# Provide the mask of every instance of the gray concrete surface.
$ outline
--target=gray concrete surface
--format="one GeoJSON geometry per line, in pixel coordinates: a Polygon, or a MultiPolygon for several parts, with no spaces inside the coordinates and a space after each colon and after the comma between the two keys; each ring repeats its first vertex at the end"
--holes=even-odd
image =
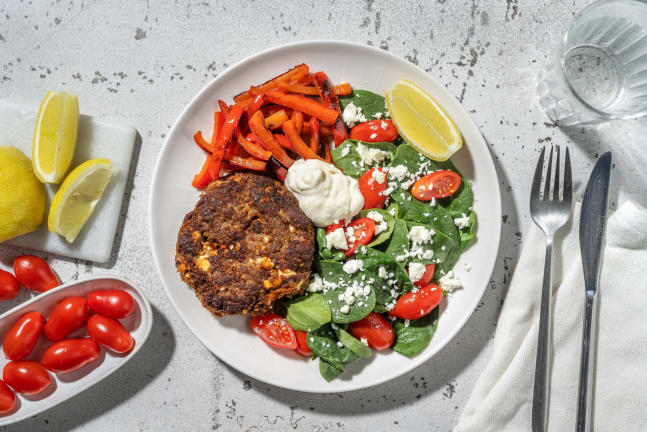
{"type": "MultiPolygon", "coordinates": [[[[626,149],[645,146],[635,138],[647,136],[644,121],[617,122],[600,127],[563,131],[549,124],[536,103],[533,89],[536,74],[547,52],[559,41],[574,13],[589,2],[585,0],[559,1],[477,0],[397,1],[365,0],[191,2],[187,1],[1,0],[0,5],[0,97],[16,96],[37,102],[48,89],[64,89],[81,95],[82,112],[98,116],[117,116],[128,120],[142,135],[127,208],[123,211],[120,235],[111,262],[105,266],[49,257],[52,265],[65,281],[96,274],[122,273],[143,288],[154,306],[155,324],[150,338],[137,357],[108,379],[59,406],[5,430],[19,431],[76,430],[109,431],[287,430],[322,431],[417,430],[448,431],[455,424],[477,378],[489,358],[498,314],[530,220],[527,205],[530,180],[538,152],[544,144],[569,144],[573,153],[575,176],[581,186],[598,153],[606,147],[623,149],[615,170],[617,177],[613,200],[616,205],[620,195],[638,193],[646,175],[636,167],[637,153],[626,149]],[[502,239],[496,268],[482,302],[459,335],[432,360],[403,377],[372,389],[343,394],[310,395],[274,388],[247,377],[219,362],[186,328],[168,300],[156,274],[149,247],[147,216],[151,175],[166,134],[183,107],[203,85],[238,60],[266,48],[293,41],[324,38],[349,40],[381,47],[420,66],[446,86],[470,112],[491,147],[501,183],[503,204],[502,239]]],[[[0,267],[7,268],[21,251],[0,246],[0,267]]],[[[0,311],[9,308],[12,303],[0,305],[0,311]]]]}

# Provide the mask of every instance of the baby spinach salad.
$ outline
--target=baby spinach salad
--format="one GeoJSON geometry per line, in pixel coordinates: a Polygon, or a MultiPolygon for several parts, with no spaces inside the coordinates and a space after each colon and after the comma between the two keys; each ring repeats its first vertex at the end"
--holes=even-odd
{"type": "MultiPolygon", "coordinates": [[[[298,332],[306,332],[305,341],[313,359],[319,359],[319,371],[328,382],[343,373],[347,364],[372,355],[372,349],[390,348],[409,358],[416,356],[429,345],[438,324],[440,298],[462,285],[451,270],[459,258],[475,237],[476,215],[472,209],[474,198],[471,183],[462,177],[451,161],[434,161],[421,154],[400,137],[391,142],[368,142],[349,138],[331,151],[332,162],[347,175],[366,183],[383,185],[374,194],[380,205],[375,208],[364,208],[353,222],[316,229],[317,254],[310,284],[305,295],[283,303],[286,320],[298,332]],[[460,181],[460,186],[441,197],[428,198],[436,173],[449,173],[460,181]],[[352,252],[347,246],[365,233],[369,225],[370,236],[352,252]],[[419,186],[419,179],[428,177],[432,180],[419,186]]],[[[338,98],[347,125],[388,118],[384,97],[366,90],[355,90],[349,95],[338,98]]],[[[435,181],[445,181],[441,176],[435,181]]]]}

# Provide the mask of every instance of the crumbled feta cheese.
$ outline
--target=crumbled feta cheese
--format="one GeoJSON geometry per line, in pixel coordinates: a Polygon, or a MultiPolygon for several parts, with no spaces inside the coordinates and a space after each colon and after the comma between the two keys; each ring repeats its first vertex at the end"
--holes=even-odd
{"type": "Polygon", "coordinates": [[[375,148],[371,148],[367,146],[357,142],[357,151],[363,163],[367,165],[372,165],[376,162],[381,162],[385,160],[388,156],[388,152],[375,148]]]}
{"type": "Polygon", "coordinates": [[[368,346],[368,342],[367,339],[362,337],[361,339],[360,337],[360,342],[366,346],[368,346]]]}
{"type": "Polygon", "coordinates": [[[386,173],[385,173],[378,169],[374,169],[371,174],[371,179],[380,184],[384,183],[386,180],[386,173]]]}
{"type": "Polygon", "coordinates": [[[436,206],[436,201],[435,197],[432,197],[432,198],[429,204],[433,207],[434,206],[436,206]]]}
{"type": "Polygon", "coordinates": [[[463,288],[463,284],[461,280],[452,271],[448,271],[447,274],[440,278],[439,281],[440,286],[444,291],[448,292],[452,292],[458,289],[463,288]]]}
{"type": "Polygon", "coordinates": [[[351,260],[349,260],[344,263],[343,268],[344,272],[348,274],[352,274],[360,270],[363,270],[363,261],[355,259],[351,260]]]}
{"type": "Polygon", "coordinates": [[[404,321],[404,325],[405,327],[409,327],[410,321],[409,319],[405,319],[404,321]]]}
{"type": "Polygon", "coordinates": [[[409,230],[408,236],[411,241],[415,243],[428,243],[431,239],[434,234],[435,236],[435,231],[432,229],[428,229],[423,226],[414,226],[409,230]]]}
{"type": "Polygon", "coordinates": [[[470,223],[469,218],[465,213],[462,213],[462,217],[458,218],[454,218],[454,224],[459,228],[465,228],[469,227],[470,223]]]}
{"type": "Polygon", "coordinates": [[[382,112],[378,112],[374,114],[374,118],[377,119],[381,119],[383,117],[383,113],[382,112]]]}
{"type": "Polygon", "coordinates": [[[374,139],[377,138],[377,134],[375,133],[374,133],[370,135],[370,139],[374,139]]]}
{"type": "Polygon", "coordinates": [[[381,120],[380,125],[383,130],[385,130],[389,127],[388,126],[387,122],[383,121],[382,122],[381,120]]]}
{"type": "Polygon", "coordinates": [[[384,231],[388,228],[388,224],[384,220],[384,218],[382,214],[376,211],[370,211],[367,215],[366,217],[371,219],[376,222],[375,223],[375,234],[378,234],[384,231]]]}
{"type": "Polygon", "coordinates": [[[467,272],[471,271],[472,267],[471,263],[467,262],[464,262],[464,267],[467,272]]]}
{"type": "Polygon", "coordinates": [[[390,176],[398,180],[402,180],[405,176],[409,175],[409,171],[405,165],[398,165],[394,167],[390,167],[388,171],[390,176]]]}
{"type": "Polygon", "coordinates": [[[318,292],[323,291],[324,287],[322,278],[316,273],[313,273],[309,285],[307,289],[307,291],[312,292],[318,292]]]}
{"type": "Polygon", "coordinates": [[[341,156],[343,157],[347,156],[350,152],[350,146],[346,145],[341,151],[341,156]]]}
{"type": "Polygon", "coordinates": [[[329,248],[334,248],[343,250],[347,250],[348,248],[343,228],[340,227],[330,233],[326,234],[326,243],[329,248]]]}
{"type": "Polygon", "coordinates": [[[418,281],[422,278],[424,274],[426,269],[424,264],[412,262],[408,266],[408,273],[410,280],[414,283],[418,281]]]}
{"type": "Polygon", "coordinates": [[[396,207],[394,207],[387,211],[394,217],[396,216],[396,209],[397,211],[396,207]]]}
{"type": "Polygon", "coordinates": [[[347,126],[352,128],[355,124],[368,121],[367,120],[363,113],[361,108],[356,106],[353,102],[350,102],[345,108],[342,115],[343,119],[347,126]]]}
{"type": "Polygon", "coordinates": [[[429,250],[425,250],[422,255],[422,259],[429,260],[433,257],[434,253],[435,252],[431,249],[427,249],[429,250]]]}
{"type": "Polygon", "coordinates": [[[336,345],[340,348],[343,348],[344,345],[343,344],[341,341],[337,341],[336,345]]]}
{"type": "Polygon", "coordinates": [[[350,308],[349,306],[345,304],[340,307],[339,311],[344,314],[348,314],[350,310],[350,308]]]}
{"type": "Polygon", "coordinates": [[[378,270],[378,275],[379,277],[384,279],[388,277],[388,274],[386,268],[382,266],[380,266],[378,270]]]}

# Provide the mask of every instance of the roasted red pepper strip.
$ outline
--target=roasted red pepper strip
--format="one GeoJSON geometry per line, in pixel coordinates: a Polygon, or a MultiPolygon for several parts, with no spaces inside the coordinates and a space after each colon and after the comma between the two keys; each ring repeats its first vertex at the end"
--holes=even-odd
{"type": "Polygon", "coordinates": [[[235,134],[236,139],[238,143],[242,146],[244,150],[252,156],[258,159],[263,160],[269,160],[272,154],[254,141],[249,140],[245,138],[242,134],[239,129],[236,129],[235,134]]]}
{"type": "Polygon", "coordinates": [[[240,146],[237,140],[232,140],[230,144],[228,145],[225,157],[225,160],[229,160],[228,157],[230,157],[234,156],[238,154],[240,150],[240,146]]]}
{"type": "Polygon", "coordinates": [[[272,114],[265,118],[264,122],[266,128],[271,129],[276,129],[282,125],[285,121],[290,120],[285,110],[281,110],[272,114]]]}
{"type": "Polygon", "coordinates": [[[222,100],[218,100],[218,102],[221,112],[226,116],[229,112],[229,106],[222,100]]]}
{"type": "Polygon", "coordinates": [[[319,128],[319,124],[318,120],[314,117],[312,117],[309,122],[310,138],[310,148],[315,154],[319,154],[319,147],[320,139],[319,128]]]}
{"type": "Polygon", "coordinates": [[[246,107],[246,111],[248,118],[252,116],[264,103],[264,96],[263,94],[259,94],[253,98],[253,101],[246,107]]]}
{"type": "Polygon", "coordinates": [[[274,157],[283,165],[288,168],[293,164],[294,160],[288,156],[284,149],[279,144],[271,132],[265,128],[263,115],[261,111],[257,111],[249,120],[249,127],[254,135],[266,149],[271,152],[274,157]]]}
{"type": "Polygon", "coordinates": [[[211,149],[212,147],[212,150],[216,143],[217,139],[218,136],[221,130],[224,123],[224,115],[217,111],[215,112],[214,113],[214,122],[213,131],[211,139],[211,149]]]}
{"type": "Polygon", "coordinates": [[[265,100],[274,103],[300,111],[311,116],[316,117],[321,121],[327,123],[334,123],[340,115],[339,111],[336,110],[323,105],[312,99],[298,94],[289,94],[276,90],[268,90],[265,94],[265,100]]]}
{"type": "MultiPolygon", "coordinates": [[[[302,94],[306,95],[315,96],[319,95],[318,89],[314,86],[307,86],[292,82],[279,82],[277,84],[277,88],[292,93],[302,94]]],[[[339,96],[344,95],[349,95],[352,91],[351,85],[347,83],[343,83],[339,85],[333,87],[335,95],[339,96]]]]}
{"type": "Polygon", "coordinates": [[[199,131],[194,134],[194,140],[197,145],[209,153],[213,153],[213,148],[210,143],[205,140],[202,135],[201,131],[199,131]]]}
{"type": "MultiPolygon", "coordinates": [[[[283,81],[287,82],[295,80],[299,81],[309,76],[309,67],[305,64],[301,64],[274,78],[254,88],[262,93],[265,90],[277,87],[277,83],[283,81]]],[[[244,92],[234,97],[234,101],[237,105],[246,106],[250,104],[253,99],[249,92],[244,92]]]]}
{"type": "Polygon", "coordinates": [[[195,175],[192,184],[196,188],[201,189],[205,187],[213,180],[209,172],[209,167],[211,163],[211,156],[207,154],[207,157],[199,173],[195,175]]]}
{"type": "Polygon", "coordinates": [[[317,159],[324,160],[314,152],[308,146],[301,138],[297,132],[293,121],[288,121],[283,124],[283,130],[285,134],[290,140],[293,146],[301,157],[305,159],[317,159]]]}
{"type": "Polygon", "coordinates": [[[335,95],[340,96],[350,95],[352,92],[352,88],[350,84],[348,83],[342,83],[334,86],[334,91],[335,95]]]}
{"type": "Polygon", "coordinates": [[[222,129],[219,134],[215,147],[226,148],[227,144],[230,140],[235,129],[239,121],[244,110],[241,106],[233,106],[229,112],[226,116],[222,129]]]}
{"type": "Polygon", "coordinates": [[[214,147],[214,152],[212,153],[208,170],[210,177],[214,180],[219,178],[221,168],[223,159],[225,154],[225,149],[220,147],[214,147]]]}
{"type": "Polygon", "coordinates": [[[332,109],[339,113],[334,125],[333,135],[336,148],[338,146],[344,141],[349,138],[349,135],[341,115],[341,111],[339,101],[330,82],[330,81],[325,73],[320,71],[312,74],[312,79],[319,92],[321,99],[332,109]]]}
{"type": "Polygon", "coordinates": [[[229,163],[235,166],[252,170],[259,171],[264,171],[266,167],[266,162],[262,161],[252,158],[245,158],[237,156],[227,156],[226,159],[229,163]]]}
{"type": "Polygon", "coordinates": [[[299,111],[294,111],[292,118],[293,121],[298,134],[301,135],[303,126],[304,120],[303,114],[299,111]]]}
{"type": "Polygon", "coordinates": [[[281,146],[282,147],[295,153],[296,153],[296,151],[288,137],[282,134],[275,133],[274,136],[281,146]]]}

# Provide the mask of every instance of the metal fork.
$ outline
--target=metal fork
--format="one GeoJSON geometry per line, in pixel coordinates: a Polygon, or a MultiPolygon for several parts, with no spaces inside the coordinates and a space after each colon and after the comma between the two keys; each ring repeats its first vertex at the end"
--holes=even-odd
{"type": "Polygon", "coordinates": [[[551,329],[552,281],[551,275],[552,265],[552,252],[554,236],[560,228],[566,224],[570,217],[572,205],[572,185],[570,155],[566,147],[563,186],[560,190],[560,146],[553,146],[551,150],[546,171],[543,194],[541,192],[543,169],[546,147],[542,151],[535,171],[530,200],[530,212],[533,220],[544,232],[546,236],[546,247],[544,273],[541,298],[538,340],[534,381],[532,413],[532,432],[545,432],[548,407],[548,390],[551,329]],[[553,157],[556,152],[556,166],[551,200],[551,182],[553,157]]]}

